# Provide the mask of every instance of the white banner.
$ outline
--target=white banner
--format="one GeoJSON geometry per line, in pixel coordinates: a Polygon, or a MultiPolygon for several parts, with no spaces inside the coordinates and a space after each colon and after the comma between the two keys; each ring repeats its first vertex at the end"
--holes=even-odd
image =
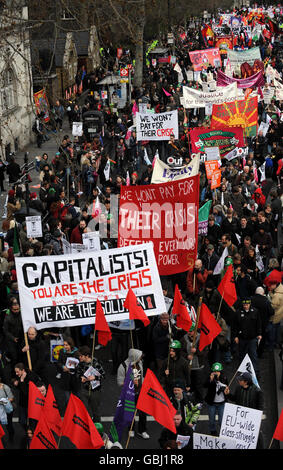
{"type": "Polygon", "coordinates": [[[235,449],[236,447],[236,441],[235,441],[231,439],[226,439],[208,435],[196,433],[194,431],[193,436],[193,449],[203,449],[214,450],[235,449]]]}
{"type": "Polygon", "coordinates": [[[37,329],[57,327],[77,326],[95,323],[96,299],[101,300],[105,315],[107,321],[115,321],[129,318],[129,313],[123,306],[129,288],[132,288],[144,310],[148,316],[157,315],[166,312],[166,308],[152,243],[144,243],[144,244],[100,251],[91,253],[87,251],[82,254],[70,254],[62,256],[17,258],[16,262],[23,326],[25,333],[31,325],[37,329]]]}
{"type": "Polygon", "coordinates": [[[152,175],[151,183],[154,184],[164,183],[178,180],[186,178],[197,175],[199,173],[199,169],[200,157],[198,153],[191,161],[188,165],[182,167],[176,168],[172,168],[168,165],[159,159],[156,159],[153,170],[152,175]]]}
{"type": "Polygon", "coordinates": [[[236,51],[228,49],[227,52],[227,57],[230,61],[232,68],[238,67],[239,66],[243,63],[247,62],[251,65],[253,65],[254,61],[257,59],[261,61],[261,56],[259,47],[255,47],[248,50],[236,51]]]}
{"type": "Polygon", "coordinates": [[[229,439],[236,441],[236,449],[256,449],[259,431],[261,425],[262,411],[260,410],[249,408],[229,403],[225,403],[223,417],[219,437],[229,439]]]}
{"type": "Polygon", "coordinates": [[[225,102],[232,102],[237,100],[237,83],[235,82],[225,87],[216,87],[216,91],[206,92],[202,90],[198,90],[184,86],[183,89],[183,104],[185,108],[198,108],[205,107],[208,103],[215,104],[221,104],[225,102]]]}
{"type": "Polygon", "coordinates": [[[147,140],[162,141],[170,139],[170,135],[174,134],[176,141],[179,137],[178,118],[178,114],[177,110],[168,112],[155,114],[145,113],[147,114],[136,113],[136,127],[137,141],[147,140]]]}

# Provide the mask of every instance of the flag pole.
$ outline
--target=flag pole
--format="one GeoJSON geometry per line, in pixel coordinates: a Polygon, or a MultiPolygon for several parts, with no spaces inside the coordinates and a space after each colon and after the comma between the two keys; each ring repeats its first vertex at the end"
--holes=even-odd
{"type": "Polygon", "coordinates": [[[267,448],[270,449],[273,443],[273,439],[274,440],[272,437],[269,447],[267,448]]]}
{"type": "Polygon", "coordinates": [[[218,321],[220,313],[220,312],[222,305],[224,294],[224,290],[223,292],[219,306],[217,314],[217,316],[216,320],[218,321]]]}
{"type": "MultiPolygon", "coordinates": [[[[91,361],[91,365],[93,365],[94,354],[95,338],[96,334],[95,325],[94,326],[93,342],[92,345],[92,352],[91,361]]],[[[89,383],[89,395],[90,397],[91,389],[91,383],[89,383]]]]}
{"type": "MultiPolygon", "coordinates": [[[[199,302],[197,313],[196,323],[193,336],[192,348],[196,347],[195,346],[196,339],[198,326],[199,321],[200,313],[202,302],[203,297],[200,297],[199,302]]],[[[191,369],[192,363],[192,358],[189,364],[189,368],[191,369]]]]}
{"type": "Polygon", "coordinates": [[[132,421],[130,429],[128,433],[128,437],[127,442],[125,448],[126,450],[128,447],[128,446],[130,438],[130,433],[132,430],[134,423],[137,411],[137,407],[135,410],[135,411],[132,421]]]}

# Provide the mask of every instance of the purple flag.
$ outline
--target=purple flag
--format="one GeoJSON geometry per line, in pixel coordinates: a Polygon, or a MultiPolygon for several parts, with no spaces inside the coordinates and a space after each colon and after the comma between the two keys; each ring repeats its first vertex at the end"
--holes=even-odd
{"type": "Polygon", "coordinates": [[[136,404],[135,403],[135,392],[134,385],[132,379],[132,368],[133,367],[129,366],[125,379],[124,383],[117,406],[115,415],[110,430],[110,437],[113,442],[119,441],[120,443],[122,437],[123,431],[126,426],[130,425],[133,419],[135,411],[136,404]]]}

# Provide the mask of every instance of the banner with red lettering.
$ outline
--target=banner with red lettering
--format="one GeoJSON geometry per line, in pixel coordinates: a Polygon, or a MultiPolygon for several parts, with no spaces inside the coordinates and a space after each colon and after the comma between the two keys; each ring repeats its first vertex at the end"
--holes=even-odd
{"type": "Polygon", "coordinates": [[[23,325],[25,333],[31,325],[37,329],[57,327],[78,326],[95,323],[97,298],[100,300],[107,321],[117,321],[129,318],[129,311],[123,306],[129,289],[132,288],[139,302],[147,315],[158,315],[166,311],[163,294],[152,243],[143,243],[137,246],[130,246],[93,252],[92,251],[47,257],[43,256],[39,258],[31,257],[18,258],[16,265],[23,325]]]}
{"type": "Polygon", "coordinates": [[[220,67],[221,65],[221,59],[220,52],[218,48],[210,48],[210,49],[191,51],[190,50],[189,55],[191,62],[192,62],[194,71],[200,71],[204,69],[206,69],[210,66],[216,67],[220,67]]]}
{"type": "Polygon", "coordinates": [[[155,255],[160,276],[183,272],[194,266],[197,252],[198,222],[199,188],[199,174],[185,179],[159,184],[140,186],[121,186],[120,200],[118,246],[136,245],[148,241],[153,242],[155,255]]]}
{"type": "Polygon", "coordinates": [[[190,130],[190,136],[192,151],[194,153],[200,153],[201,155],[205,155],[205,148],[218,147],[221,158],[229,156],[235,149],[244,147],[243,133],[243,129],[240,127],[227,127],[223,123],[222,126],[218,129],[212,127],[210,128],[194,128],[190,130]]]}
{"type": "Polygon", "coordinates": [[[178,116],[178,110],[168,112],[153,114],[155,113],[148,113],[144,114],[137,112],[136,115],[136,127],[137,141],[149,140],[159,141],[170,140],[170,135],[174,135],[175,139],[178,139],[179,135],[178,116]]]}

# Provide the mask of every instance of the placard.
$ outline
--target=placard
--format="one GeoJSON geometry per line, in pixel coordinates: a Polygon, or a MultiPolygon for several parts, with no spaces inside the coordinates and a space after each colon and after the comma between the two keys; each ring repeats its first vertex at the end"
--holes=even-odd
{"type": "Polygon", "coordinates": [[[75,136],[82,136],[83,134],[83,123],[81,122],[73,122],[72,125],[72,135],[75,136]]]}
{"type": "Polygon", "coordinates": [[[173,134],[176,140],[178,139],[179,135],[178,118],[178,114],[177,110],[168,112],[155,114],[146,113],[142,114],[138,112],[136,114],[136,127],[137,141],[147,140],[162,141],[166,140],[170,140],[170,136],[173,134]]]}
{"type": "Polygon", "coordinates": [[[98,251],[101,249],[100,245],[100,241],[99,232],[88,232],[82,234],[83,244],[86,248],[87,250],[92,251],[98,251]]]}
{"type": "Polygon", "coordinates": [[[95,252],[86,251],[82,254],[56,255],[49,257],[22,257],[16,259],[16,266],[19,288],[19,293],[23,326],[25,333],[31,325],[38,330],[45,328],[78,326],[95,323],[96,302],[99,297],[107,320],[115,321],[129,318],[129,312],[123,307],[129,288],[132,288],[147,316],[158,315],[166,311],[162,288],[158,272],[152,243],[144,243],[137,246],[129,246],[95,252]]]}
{"type": "Polygon", "coordinates": [[[25,218],[26,224],[26,229],[27,237],[30,238],[41,238],[42,236],[42,229],[41,216],[28,216],[25,218]]]}
{"type": "Polygon", "coordinates": [[[229,439],[220,438],[215,436],[202,434],[193,432],[193,449],[199,449],[214,450],[235,449],[236,447],[236,441],[229,439]]]}
{"type": "Polygon", "coordinates": [[[256,449],[258,437],[260,429],[262,416],[262,411],[229,403],[225,403],[224,411],[222,421],[219,437],[236,441],[236,449],[256,449]]]}

